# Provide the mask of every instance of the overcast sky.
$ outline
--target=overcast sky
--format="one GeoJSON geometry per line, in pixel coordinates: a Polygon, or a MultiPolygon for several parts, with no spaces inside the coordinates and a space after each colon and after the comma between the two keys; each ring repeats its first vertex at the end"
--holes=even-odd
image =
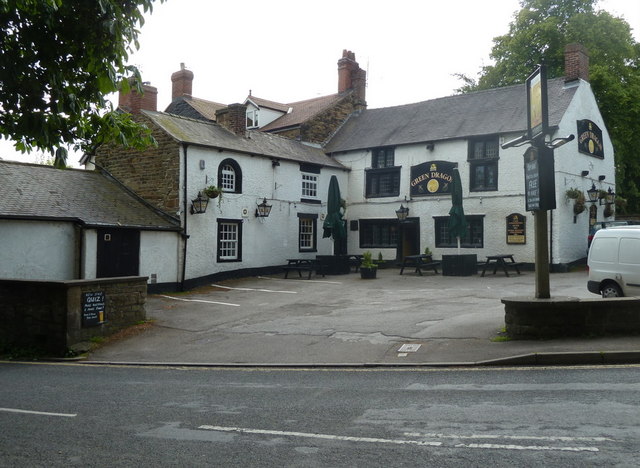
{"type": "MultiPolygon", "coordinates": [[[[368,71],[366,98],[369,108],[387,107],[451,95],[463,83],[452,75],[460,72],[475,78],[481,67],[490,63],[489,54],[495,37],[506,33],[515,12],[519,10],[519,0],[491,0],[482,2],[475,0],[396,0],[392,2],[373,2],[369,0],[324,0],[320,2],[304,2],[293,0],[216,2],[209,0],[169,0],[162,4],[156,2],[153,13],[141,29],[140,50],[130,57],[130,62],[140,68],[144,80],[158,88],[158,110],[164,110],[171,100],[171,74],[179,69],[181,62],[194,73],[193,96],[226,104],[243,101],[251,90],[255,96],[283,103],[288,103],[337,92],[337,63],[344,49],[353,51],[361,68],[368,71]]],[[[601,0],[598,6],[617,16],[622,16],[631,25],[636,41],[640,41],[640,0],[601,0]]],[[[3,159],[17,159],[2,145],[3,159]]],[[[18,159],[33,161],[33,156],[18,159]]]]}

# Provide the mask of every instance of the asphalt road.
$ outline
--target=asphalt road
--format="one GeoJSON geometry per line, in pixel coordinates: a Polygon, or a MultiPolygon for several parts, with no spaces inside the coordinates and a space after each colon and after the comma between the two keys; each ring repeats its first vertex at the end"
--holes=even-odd
{"type": "Polygon", "coordinates": [[[360,370],[294,369],[290,370],[133,367],[0,363],[0,467],[240,466],[245,467],[535,466],[637,466],[640,439],[639,366],[580,368],[536,368],[360,370]]]}

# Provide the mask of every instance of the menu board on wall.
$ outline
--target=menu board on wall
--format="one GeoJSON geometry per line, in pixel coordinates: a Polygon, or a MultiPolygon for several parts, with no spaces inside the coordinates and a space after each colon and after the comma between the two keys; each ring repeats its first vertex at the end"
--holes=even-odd
{"type": "Polygon", "coordinates": [[[517,213],[512,213],[506,217],[506,240],[507,244],[526,244],[526,218],[524,215],[517,213]]]}

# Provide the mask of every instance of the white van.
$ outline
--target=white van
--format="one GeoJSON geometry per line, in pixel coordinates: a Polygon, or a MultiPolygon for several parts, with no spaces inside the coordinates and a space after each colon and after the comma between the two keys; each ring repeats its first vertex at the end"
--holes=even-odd
{"type": "Polygon", "coordinates": [[[624,226],[599,229],[594,236],[589,251],[588,257],[589,277],[587,287],[590,292],[600,294],[604,297],[640,296],[640,226],[624,226]]]}

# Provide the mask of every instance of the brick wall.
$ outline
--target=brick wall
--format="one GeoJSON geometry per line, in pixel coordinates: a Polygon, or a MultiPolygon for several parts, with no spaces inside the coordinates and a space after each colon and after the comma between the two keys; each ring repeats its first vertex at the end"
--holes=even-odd
{"type": "Polygon", "coordinates": [[[568,44],[565,48],[565,80],[570,81],[578,79],[582,79],[589,82],[589,57],[587,49],[583,45],[574,43],[575,44],[568,44]]]}
{"type": "Polygon", "coordinates": [[[145,307],[147,291],[146,277],[127,277],[90,280],[78,280],[53,282],[21,280],[0,280],[0,324],[0,341],[4,346],[30,348],[35,348],[54,355],[63,355],[71,346],[97,336],[107,336],[125,327],[130,326],[146,319],[145,307]],[[104,292],[105,302],[104,323],[94,326],[83,326],[82,315],[82,302],[83,292],[104,292]]]}
{"type": "Polygon", "coordinates": [[[153,124],[150,119],[142,115],[135,115],[134,120],[145,124],[152,129],[153,136],[158,141],[158,146],[139,151],[115,144],[103,145],[97,150],[95,160],[97,165],[104,168],[138,195],[158,208],[172,215],[176,214],[179,210],[179,193],[180,171],[179,145],[173,138],[153,124]]]}
{"type": "MultiPolygon", "coordinates": [[[[355,95],[351,94],[343,99],[337,104],[304,123],[299,132],[303,141],[315,143],[324,143],[342,124],[350,114],[359,109],[358,101],[355,95]]],[[[280,135],[285,136],[281,132],[280,135]]]]}

